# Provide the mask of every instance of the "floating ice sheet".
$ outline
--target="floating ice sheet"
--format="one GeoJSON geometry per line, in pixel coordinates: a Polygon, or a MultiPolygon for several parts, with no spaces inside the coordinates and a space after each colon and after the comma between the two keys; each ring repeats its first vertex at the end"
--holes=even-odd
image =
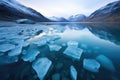
{"type": "Polygon", "coordinates": [[[37,44],[37,46],[43,46],[47,44],[47,40],[45,39],[41,39],[39,40],[38,40],[34,42],[33,43],[33,44],[37,44]]]}
{"type": "Polygon", "coordinates": [[[40,80],[44,80],[44,78],[47,73],[49,69],[52,64],[52,62],[47,58],[41,58],[37,60],[32,64],[33,69],[36,71],[36,72],[40,80]]]}
{"type": "Polygon", "coordinates": [[[76,59],[80,59],[81,56],[83,51],[82,49],[74,47],[66,47],[68,48],[64,51],[64,55],[65,54],[71,57],[76,59]]]}
{"type": "Polygon", "coordinates": [[[20,45],[24,47],[28,46],[29,44],[29,42],[28,41],[24,41],[23,39],[14,38],[16,39],[11,39],[10,42],[14,44],[20,45]]]}
{"type": "Polygon", "coordinates": [[[75,68],[73,67],[75,66],[70,66],[70,72],[72,80],[77,80],[77,72],[75,68]]]}
{"type": "Polygon", "coordinates": [[[22,51],[22,47],[23,46],[19,45],[14,48],[16,49],[12,49],[8,54],[10,56],[15,56],[19,55],[22,51]]]}
{"type": "Polygon", "coordinates": [[[6,52],[15,48],[15,45],[7,43],[3,44],[0,44],[0,51],[2,52],[6,52]]]}
{"type": "Polygon", "coordinates": [[[92,72],[99,72],[100,65],[96,60],[92,59],[84,59],[83,61],[83,65],[84,69],[85,69],[92,72]]]}
{"type": "Polygon", "coordinates": [[[59,51],[62,47],[58,45],[54,44],[49,44],[50,51],[59,51]]]}
{"type": "Polygon", "coordinates": [[[22,58],[24,61],[28,61],[33,62],[31,61],[35,60],[36,56],[41,52],[33,45],[31,45],[23,56],[22,58]]]}
{"type": "Polygon", "coordinates": [[[108,70],[113,71],[111,72],[115,72],[116,71],[114,66],[111,60],[107,57],[103,55],[99,55],[96,59],[99,63],[100,61],[101,66],[108,70]]]}

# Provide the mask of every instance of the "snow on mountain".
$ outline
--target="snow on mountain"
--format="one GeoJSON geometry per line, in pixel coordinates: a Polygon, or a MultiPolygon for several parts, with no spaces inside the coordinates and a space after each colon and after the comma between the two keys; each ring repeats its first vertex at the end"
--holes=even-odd
{"type": "Polygon", "coordinates": [[[38,12],[34,10],[31,8],[25,6],[21,4],[15,0],[0,0],[0,19],[3,20],[14,20],[24,18],[26,18],[37,21],[50,21],[50,20],[46,18],[38,12]]]}
{"type": "Polygon", "coordinates": [[[57,22],[68,22],[68,20],[63,17],[58,17],[52,16],[54,17],[50,17],[49,19],[57,22]]]}
{"type": "Polygon", "coordinates": [[[94,12],[88,17],[86,21],[91,21],[94,22],[92,21],[103,22],[105,21],[110,22],[115,22],[113,21],[117,22],[115,21],[120,22],[120,0],[119,0],[111,3],[110,3],[103,7],[99,9],[94,12]]]}
{"type": "Polygon", "coordinates": [[[82,14],[76,14],[78,15],[73,15],[68,18],[69,21],[74,22],[78,22],[82,21],[86,19],[86,16],[82,14]]]}

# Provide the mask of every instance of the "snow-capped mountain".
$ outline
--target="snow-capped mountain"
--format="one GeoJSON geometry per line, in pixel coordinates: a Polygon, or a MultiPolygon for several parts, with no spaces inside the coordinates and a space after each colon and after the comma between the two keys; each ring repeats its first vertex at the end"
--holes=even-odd
{"type": "Polygon", "coordinates": [[[68,18],[69,21],[74,22],[78,22],[82,21],[86,19],[86,16],[82,14],[76,14],[78,15],[73,15],[68,18]]]}
{"type": "Polygon", "coordinates": [[[63,17],[57,17],[53,16],[53,17],[48,18],[53,21],[60,22],[68,22],[68,20],[63,17]]]}
{"type": "Polygon", "coordinates": [[[109,22],[116,22],[116,21],[120,22],[120,0],[110,3],[107,5],[97,10],[90,15],[86,21],[90,21],[95,22],[93,21],[102,22],[106,21],[109,22]]]}
{"type": "Polygon", "coordinates": [[[14,20],[24,18],[30,19],[36,21],[43,21],[41,22],[46,21],[51,21],[45,17],[38,12],[34,10],[31,8],[25,6],[21,4],[15,0],[0,0],[0,20],[14,20]]]}

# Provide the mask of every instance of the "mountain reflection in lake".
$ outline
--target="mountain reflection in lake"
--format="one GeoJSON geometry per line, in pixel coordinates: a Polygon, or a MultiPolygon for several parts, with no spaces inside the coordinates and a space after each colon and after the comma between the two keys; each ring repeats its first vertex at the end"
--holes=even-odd
{"type": "Polygon", "coordinates": [[[6,25],[1,25],[0,32],[0,80],[120,80],[120,24],[118,23],[88,23],[84,24],[80,23],[69,23],[65,24],[59,23],[53,23],[51,24],[47,23],[43,23],[45,24],[23,25],[17,24],[11,25],[7,27],[6,25]]]}

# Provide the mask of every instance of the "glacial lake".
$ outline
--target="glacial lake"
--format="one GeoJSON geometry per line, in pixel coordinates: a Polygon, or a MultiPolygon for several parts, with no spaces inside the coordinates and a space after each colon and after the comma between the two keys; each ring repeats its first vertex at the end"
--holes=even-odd
{"type": "Polygon", "coordinates": [[[120,80],[120,23],[46,23],[26,24],[18,24],[10,22],[0,22],[0,80],[120,80]]]}

